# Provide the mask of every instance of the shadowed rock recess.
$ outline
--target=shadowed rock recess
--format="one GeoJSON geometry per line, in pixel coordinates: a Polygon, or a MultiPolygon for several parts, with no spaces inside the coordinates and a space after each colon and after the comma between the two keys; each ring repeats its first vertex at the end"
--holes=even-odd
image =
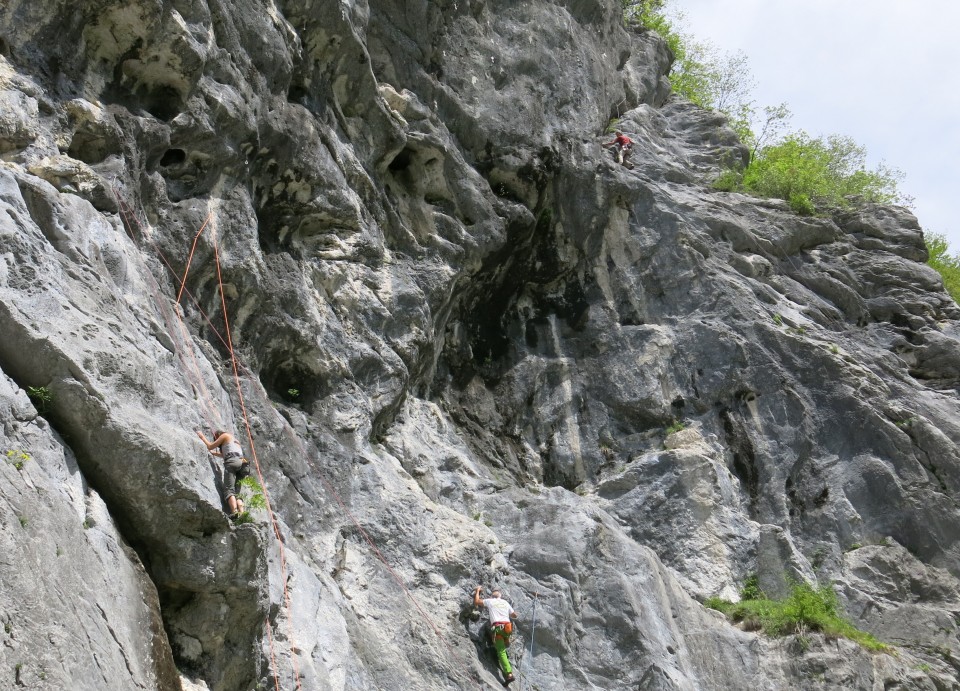
{"type": "Polygon", "coordinates": [[[521,615],[511,652],[524,689],[960,689],[960,313],[926,260],[922,229],[906,209],[878,206],[801,219],[783,203],[711,190],[710,180],[747,153],[723,118],[669,95],[669,50],[656,34],[624,29],[616,0],[359,0],[5,0],[0,6],[0,677],[2,689],[417,690],[490,688],[498,674],[465,607],[475,584],[499,585],[521,615]],[[795,579],[834,585],[846,618],[897,648],[881,654],[813,633],[774,639],[736,627],[700,603],[712,594],[733,599],[753,574],[768,595],[783,595],[795,579]],[[261,509],[252,523],[232,525],[222,511],[216,464],[194,435],[217,424],[236,431],[251,457],[246,416],[277,524],[261,509]],[[612,117],[636,142],[633,171],[617,166],[600,144],[612,117]],[[238,386],[226,343],[225,315],[238,360],[238,386]]]}

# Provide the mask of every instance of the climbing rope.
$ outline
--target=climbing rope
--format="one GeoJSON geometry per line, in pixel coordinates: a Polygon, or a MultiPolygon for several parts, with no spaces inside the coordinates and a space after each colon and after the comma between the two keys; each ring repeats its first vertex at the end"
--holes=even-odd
{"type": "MultiPolygon", "coordinates": [[[[256,450],[240,382],[240,368],[253,377],[253,372],[239,361],[232,343],[223,285],[218,241],[214,230],[213,245],[221,303],[224,318],[226,337],[216,328],[196,298],[186,286],[189,269],[200,236],[210,221],[209,215],[195,236],[188,261],[187,269],[181,277],[160,249],[150,240],[152,246],[178,285],[178,307],[181,298],[185,293],[211,330],[229,352],[235,382],[246,427],[247,437],[258,478],[263,488],[265,503],[274,533],[278,540],[285,606],[289,614],[291,607],[290,596],[286,586],[286,557],[278,522],[272,509],[256,450]]],[[[458,665],[467,669],[471,666],[450,646],[437,625],[420,604],[355,516],[350,511],[340,495],[321,471],[317,476],[376,556],[411,602],[422,619],[426,621],[458,665]]],[[[296,435],[287,421],[277,412],[278,418],[285,432],[309,462],[311,458],[302,440],[296,435]]],[[[272,657],[273,653],[272,630],[268,619],[266,625],[272,657]]],[[[265,393],[255,387],[254,391],[262,397],[268,408],[273,408],[265,393]]],[[[178,308],[177,316],[184,330],[181,312],[178,308]]],[[[297,670],[297,687],[301,689],[299,670],[297,670]]],[[[475,677],[468,677],[470,682],[479,685],[475,677]]],[[[113,190],[122,206],[128,208],[113,190]]],[[[291,649],[296,647],[291,636],[291,649]]],[[[195,357],[192,365],[198,369],[195,357]]],[[[273,679],[278,685],[276,672],[273,679]]],[[[186,367],[185,358],[180,359],[186,367]]],[[[296,667],[295,657],[291,656],[296,667]]]]}
{"type": "MultiPolygon", "coordinates": [[[[151,271],[144,264],[144,275],[149,277],[148,281],[156,304],[164,320],[173,345],[189,383],[199,395],[202,403],[201,412],[208,426],[213,427],[220,426],[214,422],[210,411],[216,412],[216,408],[212,404],[212,397],[206,387],[192,348],[187,348],[185,342],[183,350],[177,343],[172,320],[160,295],[160,289],[151,271]],[[199,385],[192,381],[190,364],[182,351],[187,350],[190,354],[194,371],[199,385]]],[[[120,197],[115,188],[114,193],[120,206],[121,218],[132,241],[136,244],[136,240],[131,234],[132,228],[136,227],[143,238],[147,237],[136,215],[120,197]]],[[[276,691],[280,691],[278,670],[271,627],[268,616],[265,621],[272,672],[276,691]]],[[[178,303],[174,308],[180,327],[181,338],[185,341],[190,341],[178,303]]],[[[297,669],[293,643],[291,637],[291,656],[296,672],[297,687],[300,688],[299,670],[297,669]]],[[[207,217],[194,239],[194,250],[200,234],[212,217],[212,212],[207,217]]],[[[153,246],[171,271],[176,276],[170,264],[156,245],[153,246]]],[[[178,301],[184,290],[187,276],[185,272],[178,295],[178,301]]],[[[284,590],[286,593],[286,579],[284,574],[284,590]]],[[[282,540],[280,544],[282,554],[282,540]]]]}
{"type": "MultiPolygon", "coordinates": [[[[208,426],[215,426],[215,409],[207,404],[210,397],[205,385],[204,380],[194,359],[194,369],[198,375],[195,379],[183,350],[187,350],[193,356],[192,348],[188,349],[185,342],[189,340],[181,331],[179,345],[173,318],[170,313],[160,295],[160,287],[149,268],[144,264],[146,271],[142,272],[146,279],[161,317],[171,338],[171,343],[182,366],[182,371],[185,375],[189,384],[200,398],[201,405],[201,412],[208,426]]],[[[128,206],[121,200],[114,189],[115,195],[120,206],[120,212],[125,228],[139,227],[139,221],[128,206]]],[[[128,237],[136,244],[136,239],[132,236],[132,231],[127,230],[128,237]]]]}
{"type": "Polygon", "coordinates": [[[532,672],[534,660],[534,645],[536,621],[536,610],[538,599],[538,592],[534,591],[534,597],[532,615],[530,651],[530,669],[532,672]]]}
{"type": "Polygon", "coordinates": [[[294,653],[297,647],[293,635],[293,623],[292,610],[287,580],[287,571],[285,549],[278,521],[272,509],[267,486],[262,473],[253,438],[252,431],[243,395],[237,362],[232,340],[228,314],[222,280],[218,238],[214,231],[212,240],[215,260],[218,285],[223,313],[225,334],[229,350],[236,388],[252,457],[264,498],[265,507],[277,538],[279,552],[282,584],[285,604],[290,621],[288,636],[291,649],[291,661],[294,667],[296,686],[298,690],[302,688],[297,657],[294,653]]]}

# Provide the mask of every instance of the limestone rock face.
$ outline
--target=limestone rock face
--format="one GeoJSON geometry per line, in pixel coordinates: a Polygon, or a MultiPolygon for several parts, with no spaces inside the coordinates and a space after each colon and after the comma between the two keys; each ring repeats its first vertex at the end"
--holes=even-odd
{"type": "Polygon", "coordinates": [[[669,95],[669,50],[654,33],[625,29],[615,0],[394,2],[135,0],[123,3],[6,1],[0,8],[0,371],[0,687],[50,689],[470,689],[497,683],[497,670],[468,601],[475,585],[499,586],[520,614],[511,654],[526,687],[543,689],[960,689],[960,310],[928,267],[922,229],[904,208],[861,206],[820,217],[798,218],[784,203],[711,190],[710,181],[748,153],[722,118],[669,95]],[[738,628],[700,603],[713,594],[733,599],[752,575],[769,595],[784,595],[795,580],[834,585],[847,619],[898,648],[893,656],[806,632],[776,640],[738,628]],[[232,523],[222,511],[220,467],[194,433],[234,430],[266,491],[246,523],[232,523]],[[635,140],[632,171],[618,166],[601,147],[612,119],[635,140]]]}

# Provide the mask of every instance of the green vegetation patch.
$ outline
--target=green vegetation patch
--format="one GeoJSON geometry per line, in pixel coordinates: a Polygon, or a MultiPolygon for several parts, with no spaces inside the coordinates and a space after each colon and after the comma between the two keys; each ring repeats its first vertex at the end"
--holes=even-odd
{"type": "Polygon", "coordinates": [[[668,78],[675,93],[704,108],[725,113],[731,127],[750,151],[750,161],[745,167],[740,159],[728,162],[727,167],[711,184],[716,190],[730,192],[737,191],[757,196],[784,199],[798,215],[809,215],[866,203],[897,203],[909,206],[912,200],[897,189],[904,173],[882,164],[872,169],[867,167],[865,148],[849,137],[837,135],[813,137],[802,131],[785,134],[791,114],[786,104],[757,108],[752,97],[755,84],[746,55],[725,53],[708,41],[699,40],[682,29],[683,12],[673,8],[668,0],[622,0],[625,23],[656,32],[665,40],[674,58],[668,78]]]}
{"type": "Polygon", "coordinates": [[[46,387],[27,387],[27,395],[40,415],[46,415],[50,410],[54,401],[53,393],[46,387]]]}
{"type": "Polygon", "coordinates": [[[789,596],[783,600],[770,600],[754,583],[752,588],[745,587],[744,592],[754,596],[735,603],[719,598],[710,598],[703,603],[708,607],[721,612],[734,622],[741,623],[746,630],[759,630],[771,636],[781,636],[814,632],[820,632],[828,636],[847,638],[856,642],[868,650],[884,652],[890,651],[891,647],[883,643],[870,634],[859,630],[841,616],[838,610],[838,602],[836,594],[831,586],[814,587],[804,582],[794,585],[789,596]]]}
{"type": "Polygon", "coordinates": [[[939,272],[943,279],[945,288],[954,301],[960,304],[960,254],[950,254],[947,240],[942,234],[929,233],[924,236],[929,255],[927,264],[939,272]]]}
{"type": "Polygon", "coordinates": [[[14,466],[17,470],[21,470],[26,461],[30,460],[31,456],[21,449],[8,449],[5,453],[5,457],[6,461],[14,466]]]}
{"type": "Polygon", "coordinates": [[[246,476],[241,481],[241,496],[248,510],[266,510],[266,502],[261,485],[255,477],[251,476],[246,476]]]}
{"type": "Polygon", "coordinates": [[[802,131],[787,136],[777,143],[761,148],[743,173],[742,187],[747,191],[760,196],[785,199],[797,213],[808,215],[814,212],[815,204],[825,204],[838,207],[849,206],[852,197],[861,203],[894,203],[902,200],[896,186],[903,176],[900,172],[882,165],[873,170],[866,168],[866,150],[848,137],[834,135],[814,138],[802,131]]]}
{"type": "Polygon", "coordinates": [[[685,428],[685,424],[681,421],[675,420],[671,425],[666,428],[665,433],[668,436],[677,432],[681,431],[685,428]]]}

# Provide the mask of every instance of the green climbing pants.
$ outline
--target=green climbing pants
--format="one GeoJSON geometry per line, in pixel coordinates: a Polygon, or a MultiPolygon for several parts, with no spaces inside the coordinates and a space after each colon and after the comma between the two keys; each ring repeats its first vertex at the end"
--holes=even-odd
{"type": "Polygon", "coordinates": [[[509,624],[504,625],[500,624],[492,627],[491,632],[492,641],[497,654],[499,665],[505,676],[511,674],[512,670],[507,654],[506,649],[509,644],[512,626],[509,624]]]}

